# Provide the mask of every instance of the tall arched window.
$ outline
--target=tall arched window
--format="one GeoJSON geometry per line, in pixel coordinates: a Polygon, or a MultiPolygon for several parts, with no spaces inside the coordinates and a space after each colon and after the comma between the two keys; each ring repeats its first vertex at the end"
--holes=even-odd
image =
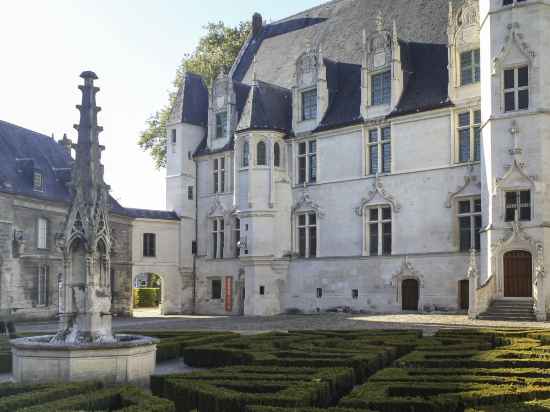
{"type": "Polygon", "coordinates": [[[257,160],[256,164],[259,165],[267,165],[266,158],[266,146],[265,142],[261,141],[257,144],[257,160]]]}
{"type": "Polygon", "coordinates": [[[242,151],[241,166],[244,167],[248,167],[249,165],[249,143],[247,142],[246,141],[243,145],[242,151]]]}
{"type": "Polygon", "coordinates": [[[281,159],[280,147],[279,143],[275,143],[274,146],[274,166],[276,167],[280,167],[281,159]]]}

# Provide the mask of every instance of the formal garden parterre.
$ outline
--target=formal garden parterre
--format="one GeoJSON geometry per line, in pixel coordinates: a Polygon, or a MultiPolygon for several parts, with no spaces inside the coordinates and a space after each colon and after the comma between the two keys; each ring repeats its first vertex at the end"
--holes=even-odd
{"type": "MultiPolygon", "coordinates": [[[[437,412],[442,411],[493,412],[550,411],[550,331],[530,329],[439,330],[434,336],[422,336],[421,331],[377,330],[353,331],[303,331],[277,332],[244,336],[230,332],[149,332],[144,334],[159,338],[157,362],[183,357],[186,364],[198,369],[192,373],[152,376],[150,392],[129,386],[108,386],[93,382],[59,385],[0,385],[0,411],[53,411],[57,410],[110,411],[288,412],[292,411],[313,412],[323,411],[334,412],[368,411],[389,412],[437,412]]],[[[7,343],[2,342],[6,363],[9,358],[7,343]]]]}

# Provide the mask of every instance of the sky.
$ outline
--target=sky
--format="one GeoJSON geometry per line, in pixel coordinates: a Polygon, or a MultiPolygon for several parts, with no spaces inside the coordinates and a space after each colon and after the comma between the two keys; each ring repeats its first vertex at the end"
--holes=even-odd
{"type": "Polygon", "coordinates": [[[0,45],[0,119],[60,139],[65,132],[75,142],[77,133],[72,126],[80,121],[75,105],[80,103],[81,95],[77,87],[82,81],[79,76],[83,70],[93,70],[99,77],[95,84],[101,89],[97,96],[98,105],[102,107],[98,123],[105,128],[99,139],[106,148],[103,157],[106,182],[111,185],[113,196],[127,207],[165,209],[165,170],[156,170],[150,157],[137,146],[137,141],[148,117],[167,103],[167,96],[182,56],[193,51],[208,22],[220,21],[236,26],[240,21],[249,20],[254,12],[260,12],[267,22],[280,19],[322,3],[322,0],[236,0],[0,0],[0,45]]]}

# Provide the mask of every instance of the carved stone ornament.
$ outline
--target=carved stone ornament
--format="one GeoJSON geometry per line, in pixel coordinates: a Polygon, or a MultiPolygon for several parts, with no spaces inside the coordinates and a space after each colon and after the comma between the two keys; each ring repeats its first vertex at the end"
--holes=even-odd
{"type": "Polygon", "coordinates": [[[520,27],[519,23],[515,22],[508,24],[507,28],[508,32],[504,40],[504,44],[498,54],[493,59],[492,75],[496,75],[500,73],[500,69],[505,59],[515,46],[531,65],[536,56],[536,52],[531,48],[525,40],[523,34],[519,31],[520,27]]]}
{"type": "Polygon", "coordinates": [[[216,196],[214,202],[210,208],[208,214],[209,217],[225,217],[228,213],[228,211],[224,206],[220,200],[220,198],[216,196]]]}
{"type": "Polygon", "coordinates": [[[394,213],[399,213],[401,206],[394,196],[387,191],[384,187],[382,181],[378,175],[373,183],[372,190],[369,191],[367,197],[362,199],[360,205],[355,208],[355,213],[359,216],[363,216],[364,208],[368,205],[374,200],[377,195],[380,195],[384,200],[390,204],[394,213]]]}
{"type": "Polygon", "coordinates": [[[478,278],[479,274],[477,266],[477,252],[474,248],[470,250],[469,261],[469,265],[467,271],[467,277],[468,279],[472,279],[474,280],[478,278]]]}
{"type": "Polygon", "coordinates": [[[543,249],[543,245],[541,243],[537,244],[537,249],[535,265],[535,275],[536,283],[538,286],[538,283],[542,281],[542,280],[545,276],[544,255],[543,249]]]}
{"type": "Polygon", "coordinates": [[[15,257],[18,257],[25,253],[25,245],[24,232],[21,230],[16,230],[14,231],[13,244],[13,253],[15,257]]]}
{"type": "Polygon", "coordinates": [[[446,208],[452,208],[453,200],[467,189],[471,184],[475,184],[478,179],[473,173],[473,167],[469,167],[468,175],[464,176],[464,184],[458,187],[455,192],[448,192],[447,200],[444,204],[446,208]]]}
{"type": "Polygon", "coordinates": [[[307,192],[303,191],[300,197],[293,207],[291,212],[295,213],[301,210],[312,210],[316,212],[319,218],[324,218],[325,214],[319,204],[312,200],[310,196],[307,192]]]}

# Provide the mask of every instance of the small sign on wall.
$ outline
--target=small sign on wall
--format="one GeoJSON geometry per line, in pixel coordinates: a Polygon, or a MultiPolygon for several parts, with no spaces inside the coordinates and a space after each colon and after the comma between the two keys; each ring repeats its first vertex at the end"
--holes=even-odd
{"type": "Polygon", "coordinates": [[[228,276],[226,277],[225,278],[225,309],[228,313],[232,311],[233,303],[233,278],[229,276],[228,276]]]}

